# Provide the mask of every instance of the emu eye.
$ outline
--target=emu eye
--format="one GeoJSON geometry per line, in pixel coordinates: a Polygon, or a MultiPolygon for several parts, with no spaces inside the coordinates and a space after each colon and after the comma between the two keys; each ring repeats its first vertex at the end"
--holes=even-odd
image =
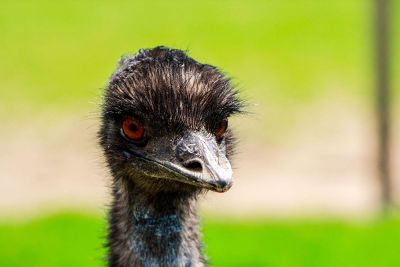
{"type": "Polygon", "coordinates": [[[144,134],[144,128],[142,124],[137,120],[131,119],[125,119],[122,124],[122,130],[125,137],[133,141],[139,141],[143,138],[144,134]]]}
{"type": "Polygon", "coordinates": [[[221,139],[223,135],[226,131],[228,126],[228,121],[226,120],[222,120],[218,125],[218,126],[214,132],[215,137],[216,135],[217,140],[221,139]]]}

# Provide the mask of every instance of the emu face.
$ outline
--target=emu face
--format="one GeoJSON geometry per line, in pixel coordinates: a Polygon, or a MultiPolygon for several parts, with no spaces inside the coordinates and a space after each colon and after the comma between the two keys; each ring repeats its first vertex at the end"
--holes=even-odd
{"type": "Polygon", "coordinates": [[[108,163],[115,177],[132,181],[146,190],[153,192],[191,191],[201,189],[208,189],[220,192],[228,190],[232,183],[232,170],[229,160],[233,146],[233,138],[228,126],[229,115],[240,112],[241,104],[237,97],[236,91],[231,87],[230,81],[213,66],[198,63],[181,51],[160,47],[152,49],[141,50],[135,56],[122,59],[117,70],[112,75],[106,90],[103,108],[102,124],[99,135],[108,163]]]}

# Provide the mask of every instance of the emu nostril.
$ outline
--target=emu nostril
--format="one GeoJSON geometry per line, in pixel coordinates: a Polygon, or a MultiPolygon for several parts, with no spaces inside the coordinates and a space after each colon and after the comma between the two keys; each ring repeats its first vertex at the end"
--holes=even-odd
{"type": "Polygon", "coordinates": [[[186,168],[192,171],[197,172],[202,172],[203,168],[201,162],[200,162],[197,160],[190,160],[192,161],[188,161],[183,164],[185,168],[186,168]]]}

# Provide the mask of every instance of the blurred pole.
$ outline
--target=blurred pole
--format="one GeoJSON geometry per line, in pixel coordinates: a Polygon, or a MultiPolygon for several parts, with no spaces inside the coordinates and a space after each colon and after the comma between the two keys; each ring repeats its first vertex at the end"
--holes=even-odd
{"type": "Polygon", "coordinates": [[[381,186],[382,208],[385,213],[389,210],[392,200],[391,192],[390,161],[390,83],[390,79],[389,75],[390,69],[390,60],[389,55],[390,51],[389,28],[390,19],[389,12],[389,8],[390,0],[374,0],[375,6],[375,50],[376,83],[378,126],[378,173],[381,186]]]}

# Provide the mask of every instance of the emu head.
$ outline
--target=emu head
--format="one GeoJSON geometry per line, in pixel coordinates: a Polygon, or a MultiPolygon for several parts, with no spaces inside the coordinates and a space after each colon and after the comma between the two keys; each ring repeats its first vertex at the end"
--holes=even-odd
{"type": "Polygon", "coordinates": [[[199,63],[186,55],[183,51],[161,47],[150,49],[142,49],[135,56],[122,58],[117,69],[110,78],[105,94],[102,115],[102,123],[99,136],[107,161],[116,180],[125,179],[150,192],[192,191],[206,189],[221,192],[228,190],[232,183],[232,168],[229,160],[233,147],[233,137],[228,125],[228,117],[240,111],[242,106],[236,92],[232,87],[229,79],[213,66],[199,63]]]}

